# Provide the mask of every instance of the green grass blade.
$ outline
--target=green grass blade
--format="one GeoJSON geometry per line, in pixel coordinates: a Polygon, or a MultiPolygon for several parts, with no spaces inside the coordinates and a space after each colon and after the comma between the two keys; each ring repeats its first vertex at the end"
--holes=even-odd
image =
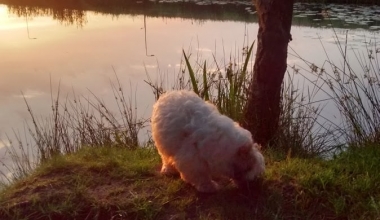
{"type": "Polygon", "coordinates": [[[250,47],[247,53],[246,57],[242,71],[245,73],[246,73],[249,60],[251,56],[253,47],[255,43],[255,40],[250,47]]]}
{"type": "Polygon", "coordinates": [[[206,61],[204,62],[203,73],[203,79],[204,95],[204,100],[208,101],[209,100],[209,96],[208,85],[207,76],[206,61]]]}
{"type": "Polygon", "coordinates": [[[228,107],[230,118],[231,116],[234,120],[235,118],[235,106],[236,100],[235,87],[235,83],[233,75],[230,79],[229,86],[230,84],[229,93],[229,97],[228,104],[227,109],[228,107]]]}
{"type": "Polygon", "coordinates": [[[199,95],[198,85],[197,84],[194,71],[193,70],[187,56],[186,55],[184,50],[183,49],[183,53],[185,60],[189,73],[189,74],[191,81],[193,89],[194,92],[199,95]]]}
{"type": "Polygon", "coordinates": [[[246,78],[248,64],[252,54],[252,50],[255,43],[255,40],[251,45],[249,49],[248,50],[244,63],[241,74],[240,74],[238,82],[237,87],[238,88],[237,95],[241,95],[240,94],[242,87],[243,82],[247,79],[246,78]]]}

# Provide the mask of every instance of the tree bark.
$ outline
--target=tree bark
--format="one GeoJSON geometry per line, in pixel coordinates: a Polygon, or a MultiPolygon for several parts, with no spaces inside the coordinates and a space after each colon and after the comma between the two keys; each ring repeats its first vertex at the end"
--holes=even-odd
{"type": "Polygon", "coordinates": [[[257,49],[252,80],[250,86],[249,97],[243,119],[242,125],[251,132],[255,141],[265,147],[273,140],[278,129],[280,112],[281,87],[287,66],[287,53],[288,43],[291,39],[290,32],[291,28],[294,0],[252,0],[256,8],[259,20],[259,26],[257,43],[257,49]]]}

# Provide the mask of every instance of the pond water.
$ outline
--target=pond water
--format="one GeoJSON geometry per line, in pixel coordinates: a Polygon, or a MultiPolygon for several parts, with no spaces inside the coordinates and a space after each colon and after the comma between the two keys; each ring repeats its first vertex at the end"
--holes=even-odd
{"type": "MultiPolygon", "coordinates": [[[[90,97],[92,93],[104,101],[110,109],[116,111],[117,107],[114,103],[114,97],[110,83],[116,81],[116,74],[128,95],[136,94],[138,117],[149,117],[154,100],[154,96],[149,86],[143,81],[147,79],[147,73],[154,80],[160,72],[167,77],[168,87],[180,70],[183,49],[192,54],[192,58],[198,57],[212,62],[214,55],[218,61],[241,56],[241,48],[251,44],[256,38],[258,26],[254,8],[248,2],[240,2],[231,6],[226,2],[219,2],[218,6],[199,1],[189,6],[175,6],[173,2],[161,1],[154,6],[148,5],[142,9],[138,1],[135,10],[84,10],[59,8],[43,6],[7,5],[0,2],[0,137],[0,160],[4,163],[9,163],[10,159],[6,149],[8,142],[7,134],[12,138],[14,130],[25,134],[25,123],[30,123],[30,119],[24,100],[24,96],[36,115],[42,118],[51,113],[51,94],[55,95],[60,87],[61,97],[76,95],[90,97]],[[173,11],[169,12],[162,9],[164,6],[173,11]]],[[[317,64],[322,64],[326,58],[322,44],[331,57],[340,57],[335,37],[344,41],[348,29],[348,45],[350,50],[363,50],[370,44],[379,40],[380,20],[380,6],[296,4],[292,30],[293,41],[289,42],[290,47],[302,57],[317,64]]],[[[301,61],[289,55],[289,66],[301,61]]],[[[328,112],[332,117],[335,112],[328,112]]]]}

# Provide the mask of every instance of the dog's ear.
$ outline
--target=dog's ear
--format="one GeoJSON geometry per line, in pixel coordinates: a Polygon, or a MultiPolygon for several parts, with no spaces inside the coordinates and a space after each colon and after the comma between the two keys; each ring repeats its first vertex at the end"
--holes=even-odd
{"type": "Polygon", "coordinates": [[[253,145],[256,149],[261,150],[262,146],[260,144],[254,143],[253,145]]]}

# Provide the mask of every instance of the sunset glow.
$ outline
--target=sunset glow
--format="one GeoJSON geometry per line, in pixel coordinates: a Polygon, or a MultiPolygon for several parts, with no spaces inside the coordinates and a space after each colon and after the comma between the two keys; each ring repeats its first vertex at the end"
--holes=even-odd
{"type": "Polygon", "coordinates": [[[8,24],[10,23],[9,21],[10,19],[7,13],[8,8],[4,5],[0,5],[0,30],[2,30],[11,29],[9,28],[13,25],[8,24]]]}
{"type": "Polygon", "coordinates": [[[0,5],[0,16],[5,15],[7,12],[7,7],[4,5],[0,5]]]}
{"type": "Polygon", "coordinates": [[[25,21],[23,22],[19,21],[21,20],[17,18],[8,14],[8,10],[7,6],[3,5],[0,5],[0,31],[5,30],[15,29],[20,28],[24,28],[25,26],[25,21]]]}
{"type": "Polygon", "coordinates": [[[56,25],[56,22],[51,19],[51,18],[41,16],[41,17],[35,16],[37,17],[30,18],[24,17],[20,17],[16,15],[8,13],[8,7],[4,5],[0,5],[0,31],[10,30],[23,29],[26,31],[27,27],[29,28],[33,27],[50,26],[56,25]]]}

